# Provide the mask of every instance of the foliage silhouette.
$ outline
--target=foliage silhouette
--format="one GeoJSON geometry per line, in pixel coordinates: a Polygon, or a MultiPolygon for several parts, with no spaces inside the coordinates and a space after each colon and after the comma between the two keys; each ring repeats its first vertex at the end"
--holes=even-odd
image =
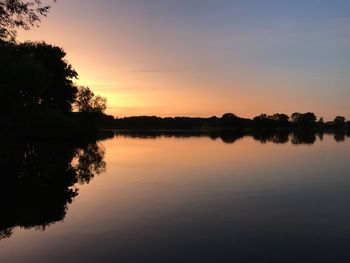
{"type": "Polygon", "coordinates": [[[91,110],[78,114],[72,112],[74,105],[77,101],[78,89],[73,81],[77,78],[78,74],[65,59],[66,54],[61,48],[44,43],[25,43],[19,44],[7,42],[0,42],[0,70],[3,74],[0,75],[1,98],[0,109],[0,132],[12,130],[19,135],[23,136],[24,130],[26,136],[30,134],[37,137],[73,137],[90,135],[96,132],[96,114],[101,114],[106,107],[106,102],[103,98],[96,96],[87,88],[92,94],[89,101],[91,110]]]}
{"type": "Polygon", "coordinates": [[[317,119],[315,114],[310,112],[306,112],[308,113],[294,113],[291,115],[291,119],[294,124],[304,126],[310,126],[315,124],[316,120],[317,119]]]}
{"type": "Polygon", "coordinates": [[[263,128],[265,129],[270,128],[274,128],[276,125],[277,124],[275,120],[271,118],[266,114],[262,114],[253,118],[253,120],[255,127],[259,128],[263,128]]]}
{"type": "MultiPolygon", "coordinates": [[[[51,6],[45,5],[39,0],[28,1],[16,0],[0,0],[0,40],[10,40],[14,41],[17,33],[17,28],[22,28],[27,30],[34,26],[38,26],[39,22],[41,21],[41,17],[43,17],[47,15],[51,6]]],[[[56,3],[56,0],[52,1],[56,3]]]]}
{"type": "Polygon", "coordinates": [[[32,113],[41,110],[59,110],[63,112],[70,112],[72,109],[72,104],[75,100],[77,89],[73,83],[73,79],[77,78],[77,72],[64,59],[66,54],[61,48],[49,45],[45,43],[34,43],[14,44],[5,42],[0,45],[1,69],[3,73],[1,77],[2,94],[5,96],[1,98],[5,104],[2,105],[1,112],[9,114],[15,112],[22,114],[28,111],[32,113]]]}
{"type": "Polygon", "coordinates": [[[348,130],[350,126],[344,122],[342,126],[336,125],[335,122],[328,122],[324,123],[323,121],[316,122],[316,114],[309,112],[307,113],[294,113],[290,119],[288,115],[281,113],[276,113],[272,115],[262,114],[251,119],[243,118],[231,113],[226,113],[220,118],[215,116],[208,118],[171,117],[167,117],[163,118],[155,116],[137,116],[121,118],[116,118],[106,115],[100,116],[98,126],[102,128],[109,129],[145,130],[178,130],[193,131],[197,130],[202,131],[216,131],[216,132],[225,130],[234,131],[239,131],[253,133],[254,131],[258,131],[260,136],[262,130],[273,132],[283,130],[291,132],[311,130],[319,132],[326,131],[334,131],[337,129],[348,130]]]}
{"type": "Polygon", "coordinates": [[[75,102],[76,107],[77,107],[79,112],[88,113],[92,113],[103,114],[106,109],[106,98],[97,95],[97,96],[87,87],[79,87],[78,90],[75,102]]]}
{"type": "Polygon", "coordinates": [[[346,123],[346,121],[345,117],[341,116],[336,116],[334,120],[334,124],[337,128],[341,128],[345,127],[346,123]]]}

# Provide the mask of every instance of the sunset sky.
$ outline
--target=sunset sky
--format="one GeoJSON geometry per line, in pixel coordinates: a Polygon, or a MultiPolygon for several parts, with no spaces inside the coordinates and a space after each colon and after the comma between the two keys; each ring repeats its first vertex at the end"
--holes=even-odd
{"type": "Polygon", "coordinates": [[[252,117],[263,112],[270,114],[277,112],[287,113],[313,111],[320,117],[331,119],[340,114],[350,119],[350,0],[133,0],[58,0],[39,28],[19,32],[19,40],[44,41],[63,47],[67,54],[67,59],[79,73],[78,85],[87,85],[96,93],[108,98],[107,113],[119,117],[138,115],[176,116],[180,115],[205,117],[230,112],[246,117],[252,117]]]}

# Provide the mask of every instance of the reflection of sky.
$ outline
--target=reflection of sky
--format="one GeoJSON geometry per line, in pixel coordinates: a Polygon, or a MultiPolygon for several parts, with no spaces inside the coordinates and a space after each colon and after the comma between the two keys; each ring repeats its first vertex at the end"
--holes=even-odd
{"type": "Polygon", "coordinates": [[[80,74],[79,84],[88,84],[97,92],[109,98],[109,113],[120,116],[138,114],[180,115],[209,115],[232,111],[240,115],[251,116],[264,112],[271,113],[282,111],[287,113],[312,110],[328,119],[337,114],[345,114],[350,117],[348,102],[349,97],[350,43],[350,2],[346,0],[311,0],[307,1],[255,0],[248,1],[170,0],[98,1],[76,0],[58,2],[40,28],[19,34],[21,39],[44,40],[65,47],[70,61],[80,74]]]}

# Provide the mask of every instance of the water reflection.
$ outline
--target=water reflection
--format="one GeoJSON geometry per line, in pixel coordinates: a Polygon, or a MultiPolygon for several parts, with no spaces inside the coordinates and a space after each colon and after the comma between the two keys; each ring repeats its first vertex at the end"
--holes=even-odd
{"type": "MultiPolygon", "coordinates": [[[[11,236],[13,228],[17,226],[25,228],[45,229],[49,225],[64,219],[67,211],[67,206],[78,194],[77,184],[89,183],[95,175],[103,173],[106,167],[104,156],[105,152],[100,143],[94,142],[77,143],[67,142],[36,142],[14,143],[2,142],[0,152],[0,165],[2,166],[0,200],[3,211],[0,221],[0,239],[11,236]]],[[[251,136],[254,140],[264,143],[284,144],[289,143],[295,145],[314,144],[318,138],[322,142],[324,134],[311,131],[299,131],[291,133],[287,131],[271,131],[267,130],[245,134],[241,132],[216,132],[210,131],[206,132],[198,131],[153,131],[143,132],[139,131],[115,132],[109,131],[101,134],[101,140],[118,136],[136,138],[146,138],[153,139],[164,137],[184,138],[193,137],[209,137],[214,140],[221,139],[224,143],[231,144],[236,142],[246,136],[251,136]]],[[[335,142],[344,142],[349,133],[338,132],[333,134],[335,142]]]]}
{"type": "Polygon", "coordinates": [[[334,140],[337,142],[344,142],[345,140],[345,138],[346,134],[341,132],[336,132],[334,135],[334,140]]]}
{"type": "Polygon", "coordinates": [[[0,150],[1,183],[0,200],[2,211],[0,221],[0,239],[11,237],[14,227],[32,228],[44,230],[49,225],[64,219],[67,211],[67,206],[78,194],[77,183],[83,184],[88,183],[94,176],[103,172],[106,166],[104,159],[104,149],[100,143],[94,142],[77,143],[65,142],[36,142],[12,143],[2,142],[0,150]]]}
{"type": "Polygon", "coordinates": [[[0,257],[3,262],[35,262],[38,258],[45,262],[267,262],[349,262],[350,255],[346,247],[350,240],[349,213],[348,205],[350,201],[349,154],[349,140],[345,135],[345,142],[336,143],[344,135],[310,132],[257,132],[248,134],[221,132],[178,132],[111,132],[106,136],[114,139],[101,142],[80,143],[15,143],[11,145],[3,143],[0,161],[4,171],[1,175],[1,194],[2,216],[0,224],[2,238],[12,236],[1,241],[0,257]],[[64,218],[64,224],[56,224],[43,233],[14,228],[18,226],[25,228],[42,229],[64,218]],[[93,177],[106,170],[106,174],[91,182],[93,177]],[[78,198],[77,184],[92,182],[80,188],[78,198]],[[73,200],[67,213],[67,206],[73,200]]]}
{"type": "Polygon", "coordinates": [[[312,130],[297,130],[293,132],[286,130],[258,130],[250,132],[236,131],[235,132],[231,131],[139,131],[135,130],[133,131],[115,131],[113,135],[131,138],[141,138],[154,139],[162,137],[187,138],[192,137],[209,137],[214,140],[220,139],[225,143],[231,144],[245,137],[251,137],[255,140],[264,144],[266,143],[283,144],[290,143],[294,145],[312,145],[317,141],[317,137],[321,142],[325,134],[332,134],[335,141],[338,142],[345,142],[346,137],[350,137],[350,133],[343,131],[330,132],[328,133],[312,130]]]}

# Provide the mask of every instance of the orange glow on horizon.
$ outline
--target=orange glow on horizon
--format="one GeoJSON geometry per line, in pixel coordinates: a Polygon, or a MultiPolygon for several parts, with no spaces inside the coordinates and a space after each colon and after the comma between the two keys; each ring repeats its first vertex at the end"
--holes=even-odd
{"type": "MultiPolygon", "coordinates": [[[[242,117],[251,118],[262,113],[273,114],[277,112],[290,114],[297,111],[302,112],[311,111],[327,120],[333,119],[337,115],[344,115],[350,118],[350,111],[347,106],[348,90],[339,88],[337,91],[324,89],[320,94],[314,94],[319,85],[329,86],[337,84],[331,79],[325,84],[321,72],[312,76],[307,72],[291,70],[251,63],[239,60],[228,63],[222,57],[204,53],[196,45],[201,42],[186,35],[190,39],[174,43],[173,39],[163,39],[161,35],[155,35],[155,40],[133,25],[120,23],[113,28],[113,33],[89,20],[75,21],[72,27],[75,16],[64,3],[59,2],[54,7],[48,18],[43,20],[41,27],[28,31],[19,31],[19,40],[45,41],[63,48],[68,53],[66,58],[79,73],[78,85],[89,86],[96,94],[106,97],[108,107],[106,113],[119,117],[140,115],[209,117],[214,115],[219,116],[229,111],[242,117]],[[168,46],[161,46],[164,41],[168,46]],[[221,64],[220,59],[226,62],[221,64]]],[[[247,46],[254,46],[253,40],[237,33],[237,45],[244,51],[247,46]]],[[[142,23],[141,18],[136,18],[135,24],[142,23]]]]}

